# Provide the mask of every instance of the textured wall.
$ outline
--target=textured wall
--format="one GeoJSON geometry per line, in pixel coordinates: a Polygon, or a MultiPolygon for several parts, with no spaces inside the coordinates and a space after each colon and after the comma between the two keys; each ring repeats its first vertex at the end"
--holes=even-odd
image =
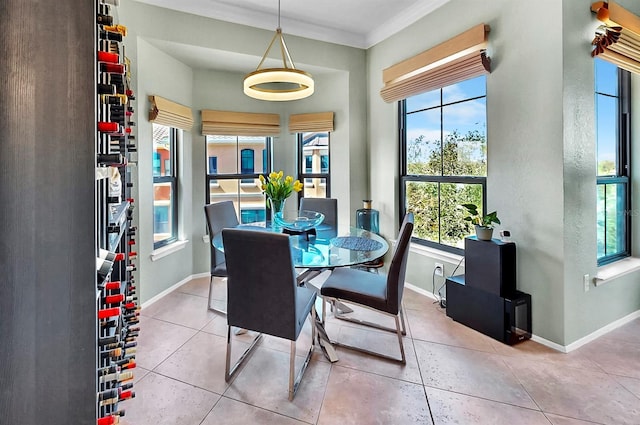
{"type": "Polygon", "coordinates": [[[94,2],[5,0],[0,5],[0,44],[4,52],[0,66],[0,218],[0,424],[90,424],[96,421],[96,297],[94,204],[96,115],[95,24],[94,2]],[[51,27],[52,22],[65,24],[51,27]]]}

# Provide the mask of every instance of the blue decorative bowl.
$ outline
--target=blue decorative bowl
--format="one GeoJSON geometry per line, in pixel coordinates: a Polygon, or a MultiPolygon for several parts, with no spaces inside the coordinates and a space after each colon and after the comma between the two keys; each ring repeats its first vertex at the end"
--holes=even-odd
{"type": "Polygon", "coordinates": [[[275,224],[288,230],[304,232],[311,229],[321,224],[324,219],[324,215],[318,212],[305,210],[300,211],[291,211],[279,212],[274,215],[275,224]]]}

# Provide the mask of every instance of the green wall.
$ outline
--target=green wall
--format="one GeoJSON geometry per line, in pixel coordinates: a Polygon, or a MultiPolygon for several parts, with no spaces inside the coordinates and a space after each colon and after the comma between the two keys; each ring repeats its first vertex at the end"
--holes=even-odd
{"type": "MultiPolygon", "coordinates": [[[[399,181],[397,104],[385,104],[379,96],[384,68],[423,51],[482,22],[491,26],[488,50],[493,70],[487,77],[488,151],[488,208],[499,210],[503,229],[511,230],[518,249],[518,288],[533,295],[533,333],[545,340],[565,347],[640,309],[639,272],[631,273],[584,292],[583,274],[596,275],[595,207],[596,203],[593,77],[590,43],[596,23],[587,0],[495,1],[451,0],[429,15],[366,51],[287,35],[287,42],[299,68],[318,67],[316,94],[307,99],[288,103],[268,103],[247,98],[240,89],[243,73],[189,68],[155,48],[147,41],[162,40],[253,56],[257,64],[266,46],[255,40],[269,40],[272,32],[166,10],[128,0],[120,8],[120,20],[129,27],[136,45],[127,51],[137,68],[134,73],[138,86],[138,111],[145,111],[145,96],[154,93],[193,107],[196,120],[193,131],[184,138],[182,231],[190,243],[187,248],[155,262],[145,262],[151,252],[148,241],[140,246],[142,298],[143,302],[189,276],[208,271],[208,246],[202,241],[205,225],[201,210],[204,202],[204,139],[199,133],[200,108],[280,113],[283,130],[274,142],[275,169],[295,170],[295,137],[286,131],[289,114],[334,110],[336,131],[332,135],[332,195],[340,200],[340,222],[353,221],[353,213],[367,196],[381,212],[381,232],[391,240],[397,235],[399,181]]],[[[431,293],[433,262],[445,262],[445,274],[452,273],[460,257],[414,247],[409,260],[408,282],[431,293]]],[[[151,187],[144,177],[151,175],[150,148],[140,151],[140,239],[151,239],[150,203],[151,187]]],[[[150,129],[144,113],[138,113],[139,146],[150,143],[150,129]]],[[[632,0],[619,1],[625,7],[640,14],[640,6],[632,0]]],[[[638,252],[639,238],[634,238],[634,252],[638,252]]],[[[632,186],[640,191],[636,179],[632,186]]]]}
{"type": "MultiPolygon", "coordinates": [[[[517,245],[518,289],[531,293],[533,300],[533,330],[536,335],[554,343],[566,346],[621,318],[640,309],[640,289],[637,271],[584,293],[583,274],[596,275],[595,162],[593,72],[590,44],[597,23],[590,11],[590,1],[566,1],[546,0],[535,2],[453,0],[398,34],[369,49],[367,66],[370,78],[368,103],[371,162],[371,191],[385,217],[381,227],[388,230],[398,222],[397,204],[398,170],[382,166],[390,157],[398,158],[397,105],[384,103],[379,96],[382,70],[454,36],[481,22],[491,25],[488,51],[492,61],[492,72],[487,77],[488,155],[487,195],[489,208],[498,210],[503,224],[501,228],[510,230],[517,245]]],[[[409,282],[430,292],[434,258],[445,263],[445,272],[454,271],[455,259],[413,250],[407,274],[409,282]]],[[[638,4],[624,4],[639,13],[638,4]]]]}

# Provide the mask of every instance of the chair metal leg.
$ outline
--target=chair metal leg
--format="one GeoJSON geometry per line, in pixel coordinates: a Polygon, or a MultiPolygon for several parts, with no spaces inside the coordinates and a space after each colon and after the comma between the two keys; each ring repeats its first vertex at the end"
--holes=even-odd
{"type": "Polygon", "coordinates": [[[231,350],[231,326],[228,326],[227,339],[226,361],[225,368],[225,381],[229,382],[234,375],[239,371],[239,368],[248,357],[252,354],[255,347],[262,337],[262,333],[258,334],[254,339],[251,344],[240,357],[238,361],[232,367],[230,366],[231,350]]]}
{"type": "MultiPolygon", "coordinates": [[[[375,323],[349,318],[343,318],[343,320],[395,333],[397,334],[401,357],[400,359],[385,354],[346,344],[333,340],[330,341],[334,346],[338,346],[362,352],[379,357],[406,364],[406,357],[402,337],[406,335],[406,331],[403,314],[403,310],[402,307],[397,315],[390,314],[367,306],[356,303],[352,303],[379,313],[389,316],[394,317],[395,323],[395,329],[379,325],[375,323]]],[[[337,301],[336,299],[328,298],[332,301],[337,301]]],[[[324,302],[323,304],[323,316],[324,314],[324,302]]],[[[338,313],[336,312],[336,317],[338,317],[338,313]]]]}
{"type": "Polygon", "coordinates": [[[216,308],[211,306],[212,298],[212,287],[214,279],[214,275],[211,275],[209,287],[208,304],[208,310],[211,311],[221,314],[225,315],[225,317],[227,313],[225,310],[219,309],[216,308]]]}
{"type": "Polygon", "coordinates": [[[315,305],[311,310],[311,315],[312,339],[312,343],[304,362],[300,370],[294,379],[295,371],[296,347],[296,341],[291,341],[290,359],[289,382],[289,401],[292,401],[299,387],[302,378],[310,361],[315,348],[315,339],[316,335],[315,328],[316,316],[315,305]]]}
{"type": "MultiPolygon", "coordinates": [[[[350,317],[344,316],[344,312],[340,309],[336,309],[334,316],[338,319],[355,323],[360,325],[367,326],[386,331],[395,333],[396,329],[388,327],[383,326],[376,323],[371,322],[358,319],[350,317]]],[[[402,335],[406,335],[406,329],[405,325],[403,311],[401,307],[399,314],[402,319],[402,335]]],[[[366,306],[361,306],[380,313],[387,314],[374,309],[372,309],[366,306]]]]}

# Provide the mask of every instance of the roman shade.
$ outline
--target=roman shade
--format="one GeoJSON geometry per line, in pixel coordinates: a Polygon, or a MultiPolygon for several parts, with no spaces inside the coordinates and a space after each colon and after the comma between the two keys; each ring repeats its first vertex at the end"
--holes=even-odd
{"type": "Polygon", "coordinates": [[[280,131],[280,114],[251,113],[209,110],[202,110],[202,135],[222,135],[245,136],[264,136],[279,135],[280,131]]]}
{"type": "Polygon", "coordinates": [[[453,84],[490,72],[490,60],[486,55],[487,35],[491,28],[484,24],[480,24],[463,33],[432,48],[383,70],[383,80],[384,86],[379,93],[385,102],[394,102],[405,98],[453,84]]]}
{"type": "Polygon", "coordinates": [[[159,96],[154,95],[149,97],[151,104],[151,108],[149,114],[149,121],[158,124],[178,128],[183,130],[190,131],[193,125],[193,116],[191,108],[166,99],[159,96]]]}
{"type": "Polygon", "coordinates": [[[635,73],[640,74],[640,18],[612,1],[600,1],[592,4],[591,10],[596,13],[597,19],[603,23],[596,29],[596,33],[592,43],[595,47],[591,53],[592,57],[599,57],[612,63],[619,67],[635,73]]]}
{"type": "Polygon", "coordinates": [[[334,112],[322,112],[320,113],[292,114],[289,118],[289,133],[314,132],[330,132],[334,130],[334,112]]]}

